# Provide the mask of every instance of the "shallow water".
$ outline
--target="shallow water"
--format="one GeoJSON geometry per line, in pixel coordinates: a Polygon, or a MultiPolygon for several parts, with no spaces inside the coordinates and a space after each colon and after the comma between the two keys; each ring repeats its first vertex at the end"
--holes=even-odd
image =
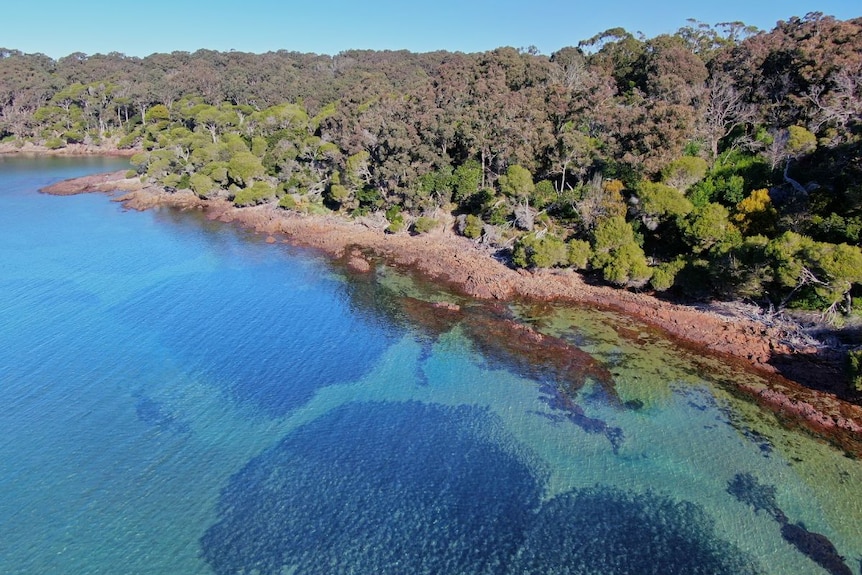
{"type": "Polygon", "coordinates": [[[759,377],[677,347],[627,318],[595,310],[546,306],[494,306],[465,301],[382,266],[368,276],[350,274],[312,252],[267,242],[251,233],[176,211],[127,212],[103,194],[57,197],[38,194],[36,189],[59,179],[118,168],[118,160],[0,158],[0,528],[0,573],[777,573],[859,573],[862,556],[862,465],[815,437],[782,427],[773,415],[731,394],[733,380],[759,377]],[[798,535],[808,542],[828,540],[834,551],[803,554],[798,535]],[[541,345],[519,336],[518,325],[529,325],[547,335],[541,345]],[[441,310],[428,302],[458,302],[461,311],[441,310]],[[731,493],[730,486],[748,485],[748,491],[731,493]]]}

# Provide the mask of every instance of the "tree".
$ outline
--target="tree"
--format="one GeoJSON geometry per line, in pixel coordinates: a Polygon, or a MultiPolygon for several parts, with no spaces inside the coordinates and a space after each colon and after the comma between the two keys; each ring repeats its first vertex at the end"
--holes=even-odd
{"type": "Polygon", "coordinates": [[[815,107],[812,114],[811,127],[813,132],[820,133],[823,128],[830,128],[826,133],[829,135],[828,145],[834,146],[852,141],[852,129],[854,120],[857,126],[862,116],[862,68],[854,71],[845,68],[833,73],[825,83],[811,85],[808,90],[808,98],[815,107]]]}
{"type": "Polygon", "coordinates": [[[251,185],[236,192],[233,201],[235,205],[240,207],[254,205],[266,202],[276,196],[276,191],[271,184],[263,181],[256,181],[251,185]]]}
{"type": "Polygon", "coordinates": [[[689,156],[684,156],[671,162],[662,169],[662,182],[684,193],[693,185],[704,178],[707,172],[708,167],[706,163],[702,158],[689,156]]]}
{"type": "Polygon", "coordinates": [[[755,109],[743,96],[742,92],[736,88],[731,77],[719,71],[714,73],[707,82],[706,89],[706,106],[703,112],[702,132],[708,144],[713,163],[718,158],[719,150],[719,144],[723,138],[727,137],[738,127],[752,121],[755,116],[755,109]]]}
{"type": "Polygon", "coordinates": [[[650,283],[655,290],[660,292],[665,291],[673,287],[677,275],[685,266],[685,258],[680,257],[668,262],[664,262],[653,268],[650,283]]]}
{"type": "Polygon", "coordinates": [[[419,234],[424,234],[429,232],[433,229],[439,226],[440,222],[434,218],[422,216],[415,220],[412,227],[414,233],[419,234]]]}
{"type": "Polygon", "coordinates": [[[693,208],[692,203],[679,191],[665,184],[646,181],[641,181],[637,187],[637,196],[639,200],[638,208],[642,215],[642,220],[648,229],[655,230],[661,222],[669,219],[685,217],[693,208]]]}
{"type": "Polygon", "coordinates": [[[798,295],[809,289],[823,302],[824,313],[831,318],[841,308],[849,314],[852,302],[850,295],[853,286],[862,283],[862,251],[859,247],[846,244],[832,244],[818,242],[794,232],[787,232],[770,241],[766,248],[767,255],[772,259],[777,285],[784,290],[784,296],[781,302],[782,306],[786,305],[798,295]]]}
{"type": "Polygon", "coordinates": [[[468,161],[456,167],[453,173],[452,181],[453,189],[453,200],[457,203],[462,204],[471,197],[478,192],[482,177],[482,172],[480,164],[474,160],[468,160],[468,161]]]}
{"type": "Polygon", "coordinates": [[[851,389],[856,392],[862,392],[862,349],[856,349],[848,352],[847,361],[848,372],[851,389]]]}
{"type": "Polygon", "coordinates": [[[699,254],[726,243],[733,244],[737,241],[738,231],[730,221],[728,210],[722,205],[715,203],[709,203],[704,206],[694,209],[682,221],[680,226],[688,243],[694,253],[699,254]]]}
{"type": "Polygon", "coordinates": [[[146,114],[145,119],[148,123],[155,123],[170,120],[170,111],[164,104],[159,104],[149,109],[146,114]]]}
{"type": "Polygon", "coordinates": [[[571,239],[568,243],[568,263],[574,268],[578,270],[586,269],[592,254],[590,245],[588,241],[577,239],[571,239]]]}
{"type": "Polygon", "coordinates": [[[483,222],[478,216],[471,214],[461,214],[456,220],[456,230],[463,236],[473,239],[478,239],[482,236],[483,228],[483,222]]]}
{"type": "Polygon", "coordinates": [[[500,176],[499,181],[500,188],[503,193],[520,201],[527,201],[533,193],[535,189],[535,185],[533,181],[533,177],[529,170],[519,165],[515,164],[510,166],[504,176],[500,176]]]}
{"type": "Polygon", "coordinates": [[[817,148],[817,137],[804,127],[793,125],[772,135],[771,141],[766,150],[766,154],[774,171],[783,161],[784,165],[783,177],[785,181],[793,187],[796,191],[805,196],[809,193],[801,184],[789,176],[791,161],[811,153],[817,148]]]}
{"type": "Polygon", "coordinates": [[[202,173],[196,173],[191,176],[189,181],[191,189],[201,198],[207,198],[217,187],[214,181],[208,176],[202,173]]]}
{"type": "Polygon", "coordinates": [[[598,222],[604,219],[618,216],[623,217],[626,212],[626,205],[622,195],[623,185],[619,180],[603,180],[597,176],[592,179],[584,188],[583,196],[577,201],[575,207],[583,226],[587,230],[592,230],[598,222]]]}
{"type": "Polygon", "coordinates": [[[748,235],[750,231],[759,234],[772,234],[779,214],[772,204],[768,189],[759,189],[753,191],[750,195],[737,204],[736,211],[732,219],[733,223],[739,228],[743,235],[748,235]]]}
{"type": "Polygon", "coordinates": [[[249,151],[241,151],[232,156],[228,163],[228,174],[232,181],[241,186],[249,187],[255,179],[264,176],[265,169],[260,159],[249,151]]]}
{"type": "Polygon", "coordinates": [[[218,136],[230,127],[235,125],[238,119],[236,113],[229,110],[209,105],[205,105],[195,108],[195,113],[193,118],[195,123],[203,127],[210,133],[213,143],[218,142],[218,136]]]}
{"type": "Polygon", "coordinates": [[[552,234],[545,233],[540,235],[534,234],[527,234],[519,238],[516,242],[513,249],[513,263],[520,267],[533,267],[548,268],[567,264],[569,260],[567,245],[562,239],[552,234]]]}
{"type": "Polygon", "coordinates": [[[592,257],[590,262],[593,267],[601,270],[605,280],[616,285],[638,287],[644,285],[649,279],[651,275],[643,250],[636,242],[633,230],[621,215],[603,219],[596,226],[593,236],[592,257]]]}
{"type": "Polygon", "coordinates": [[[732,48],[747,37],[759,32],[756,27],[747,25],[739,21],[719,23],[714,26],[692,19],[687,19],[688,25],[679,29],[675,35],[683,40],[691,52],[707,63],[718,53],[724,49],[732,48]]]}

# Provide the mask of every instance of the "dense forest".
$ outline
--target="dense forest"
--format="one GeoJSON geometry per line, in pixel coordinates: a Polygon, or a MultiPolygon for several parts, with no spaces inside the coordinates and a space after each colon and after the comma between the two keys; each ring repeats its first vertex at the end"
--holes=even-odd
{"type": "Polygon", "coordinates": [[[711,25],[693,21],[673,34],[644,38],[617,27],[546,57],[532,49],[501,48],[483,53],[350,51],[331,56],[298,53],[178,52],[135,58],[116,53],[90,56],[78,53],[57,59],[0,48],[0,140],[15,146],[31,142],[54,148],[80,143],[138,150],[131,162],[138,174],[172,189],[190,189],[203,198],[226,197],[240,207],[271,202],[284,209],[311,212],[337,211],[374,221],[392,233],[422,233],[444,222],[521,267],[573,267],[611,284],[684,296],[746,299],[777,310],[790,306],[820,310],[839,321],[862,292],[862,18],[844,21],[813,13],[780,22],[772,31],[758,31],[739,22],[711,25]]]}

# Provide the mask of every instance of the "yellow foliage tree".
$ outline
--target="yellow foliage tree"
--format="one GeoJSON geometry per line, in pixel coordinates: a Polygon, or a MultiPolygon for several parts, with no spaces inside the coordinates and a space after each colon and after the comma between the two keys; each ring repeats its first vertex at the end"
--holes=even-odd
{"type": "Polygon", "coordinates": [[[738,203],[736,207],[736,212],[731,219],[744,235],[755,234],[767,235],[773,231],[777,217],[777,212],[772,203],[767,189],[759,189],[753,191],[750,195],[738,203]]]}

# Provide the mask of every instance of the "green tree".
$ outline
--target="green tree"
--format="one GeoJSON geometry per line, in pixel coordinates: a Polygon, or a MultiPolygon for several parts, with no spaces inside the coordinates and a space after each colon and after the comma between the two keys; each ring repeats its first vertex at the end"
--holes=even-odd
{"type": "Polygon", "coordinates": [[[275,188],[269,183],[262,181],[256,181],[250,186],[239,190],[235,195],[233,201],[236,206],[247,206],[259,204],[275,198],[276,192],[275,188]]]}
{"type": "Polygon", "coordinates": [[[483,230],[483,223],[480,217],[473,214],[467,214],[465,217],[462,234],[467,237],[473,239],[478,239],[481,237],[483,230]]]}
{"type": "Polygon", "coordinates": [[[566,243],[558,237],[549,233],[539,235],[531,233],[522,236],[517,240],[513,248],[513,263],[520,267],[530,267],[549,268],[567,264],[569,260],[569,252],[566,243]]]}
{"type": "Polygon", "coordinates": [[[709,203],[704,206],[693,210],[681,222],[680,226],[687,242],[691,247],[694,253],[699,254],[726,243],[735,244],[739,232],[730,221],[728,210],[722,205],[715,203],[709,203]]]}
{"type": "Polygon", "coordinates": [[[455,168],[452,178],[453,194],[453,200],[457,203],[464,204],[479,191],[479,187],[482,179],[482,169],[480,164],[474,160],[469,160],[455,168]]]}
{"type": "Polygon", "coordinates": [[[708,166],[706,161],[698,157],[684,156],[673,161],[662,169],[662,182],[684,193],[693,185],[704,178],[707,172],[708,166]]]}
{"type": "Polygon", "coordinates": [[[680,257],[668,262],[664,262],[653,268],[650,283],[655,290],[660,292],[665,291],[673,287],[677,275],[685,266],[685,259],[680,257]]]}
{"type": "Polygon", "coordinates": [[[587,268],[590,258],[592,254],[590,244],[587,240],[573,239],[568,242],[568,248],[567,253],[569,265],[578,270],[582,270],[587,268]]]}
{"type": "Polygon", "coordinates": [[[809,291],[821,300],[824,310],[830,317],[843,308],[844,313],[850,313],[852,304],[851,291],[854,285],[862,284],[862,251],[859,247],[846,244],[833,244],[815,241],[805,236],[789,231],[769,242],[766,248],[767,255],[772,259],[776,283],[786,293],[781,303],[782,307],[809,291]]]}
{"type": "Polygon", "coordinates": [[[692,211],[693,205],[679,190],[665,184],[642,181],[637,186],[637,195],[640,201],[639,209],[643,215],[644,224],[653,231],[660,222],[670,219],[683,217],[692,211]]]}
{"type": "Polygon", "coordinates": [[[788,156],[795,159],[813,152],[817,146],[817,139],[815,135],[805,128],[801,126],[794,125],[787,128],[787,137],[785,147],[785,151],[788,156]]]}
{"type": "Polygon", "coordinates": [[[146,122],[153,123],[170,120],[170,110],[164,104],[159,104],[154,106],[147,111],[145,118],[146,122]]]}
{"type": "Polygon", "coordinates": [[[405,219],[400,207],[399,205],[394,205],[387,209],[385,214],[389,224],[385,231],[389,233],[397,233],[401,231],[405,228],[405,219]]]}
{"type": "Polygon", "coordinates": [[[424,234],[429,232],[433,229],[437,227],[440,223],[439,221],[431,217],[421,216],[414,221],[412,228],[415,234],[424,234]]]}
{"type": "Polygon", "coordinates": [[[529,199],[535,190],[535,186],[532,175],[528,169],[516,164],[510,166],[507,170],[506,174],[500,177],[498,181],[500,186],[500,190],[506,195],[522,201],[529,199]]]}
{"type": "Polygon", "coordinates": [[[371,174],[369,164],[371,158],[369,152],[363,150],[348,157],[346,163],[346,168],[344,176],[347,184],[355,191],[370,183],[372,177],[371,174]]]}
{"type": "Polygon", "coordinates": [[[637,287],[645,284],[651,276],[651,271],[647,263],[645,254],[636,241],[633,229],[621,215],[600,220],[593,233],[593,254],[590,262],[593,267],[601,270],[605,280],[616,285],[637,287]]]}
{"type": "Polygon", "coordinates": [[[847,360],[849,381],[851,390],[858,392],[862,392],[862,349],[856,349],[848,352],[847,360]]]}
{"type": "Polygon", "coordinates": [[[265,169],[260,159],[249,151],[244,151],[236,154],[228,161],[228,174],[231,180],[239,185],[249,187],[256,178],[262,177],[265,173],[265,169]]]}
{"type": "Polygon", "coordinates": [[[191,176],[189,181],[191,189],[200,197],[207,198],[217,187],[214,181],[208,176],[202,173],[196,173],[191,176]]]}

